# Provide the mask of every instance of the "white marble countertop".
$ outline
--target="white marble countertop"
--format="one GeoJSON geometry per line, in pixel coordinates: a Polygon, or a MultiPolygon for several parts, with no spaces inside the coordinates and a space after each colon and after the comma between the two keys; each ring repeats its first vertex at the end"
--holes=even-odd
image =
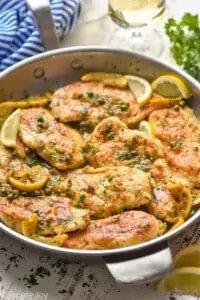
{"type": "MultiPolygon", "coordinates": [[[[137,287],[116,284],[103,266],[87,265],[80,263],[72,263],[61,261],[54,255],[48,256],[44,253],[39,253],[35,250],[24,245],[1,232],[0,233],[0,300],[28,300],[30,299],[55,300],[140,300],[195,300],[199,298],[188,296],[166,295],[156,293],[150,285],[139,286],[137,287]],[[32,280],[32,286],[29,285],[32,280]]],[[[106,16],[100,21],[92,23],[78,25],[71,36],[65,38],[62,46],[89,45],[105,45],[105,32],[109,36],[114,28],[114,26],[106,16]]],[[[200,224],[195,224],[186,232],[170,242],[174,254],[183,247],[190,244],[197,243],[200,239],[200,224]]],[[[184,12],[189,11],[195,13],[200,10],[200,5],[199,0],[171,0],[169,16],[181,16],[184,12]]],[[[165,39],[166,50],[162,58],[164,59],[171,60],[169,53],[167,39],[165,39]]]]}

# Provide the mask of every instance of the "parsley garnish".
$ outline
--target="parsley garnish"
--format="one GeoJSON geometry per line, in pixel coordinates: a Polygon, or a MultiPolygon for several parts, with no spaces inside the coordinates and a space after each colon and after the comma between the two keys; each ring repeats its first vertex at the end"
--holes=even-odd
{"type": "Polygon", "coordinates": [[[67,224],[68,223],[73,221],[74,219],[75,218],[71,215],[69,215],[64,221],[63,219],[63,223],[67,224]]]}
{"type": "Polygon", "coordinates": [[[134,151],[124,150],[126,151],[122,151],[116,154],[116,158],[121,161],[126,160],[130,160],[136,155],[136,151],[132,150],[134,151]]]}
{"type": "Polygon", "coordinates": [[[106,136],[108,140],[110,140],[114,139],[114,134],[113,130],[112,125],[108,125],[108,126],[104,128],[101,132],[101,134],[105,135],[106,136]]]}
{"type": "Polygon", "coordinates": [[[80,127],[81,131],[85,132],[90,133],[93,131],[94,127],[94,125],[91,121],[87,120],[86,121],[82,121],[80,124],[80,127]]]}
{"type": "Polygon", "coordinates": [[[84,202],[86,199],[86,195],[82,194],[80,197],[80,203],[84,203],[84,202]]]}

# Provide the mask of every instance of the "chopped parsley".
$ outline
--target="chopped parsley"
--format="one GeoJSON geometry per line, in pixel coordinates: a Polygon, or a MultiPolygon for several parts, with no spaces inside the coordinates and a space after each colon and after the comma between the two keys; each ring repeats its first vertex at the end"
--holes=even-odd
{"type": "Polygon", "coordinates": [[[72,185],[72,182],[71,177],[68,181],[67,189],[66,192],[69,193],[71,189],[72,185]]]}
{"type": "Polygon", "coordinates": [[[66,154],[68,155],[60,155],[59,157],[59,161],[62,162],[71,163],[73,158],[74,157],[70,154],[66,154]]]}
{"type": "Polygon", "coordinates": [[[130,160],[134,157],[136,156],[136,151],[132,150],[133,151],[125,150],[123,151],[122,151],[116,154],[116,158],[121,161],[126,160],[130,160]]]}
{"type": "Polygon", "coordinates": [[[61,179],[62,179],[61,175],[53,175],[55,176],[51,176],[48,181],[48,185],[57,185],[61,183],[61,179]]]}
{"type": "Polygon", "coordinates": [[[136,164],[135,167],[145,172],[148,172],[151,168],[151,166],[150,165],[140,164],[136,164]]]}
{"type": "Polygon", "coordinates": [[[127,111],[129,107],[129,103],[121,102],[121,101],[117,104],[112,104],[108,106],[108,111],[109,115],[120,115],[127,111]]]}
{"type": "Polygon", "coordinates": [[[113,180],[115,176],[111,176],[109,177],[108,178],[108,182],[112,182],[112,180],[113,180]]]}
{"type": "Polygon", "coordinates": [[[179,139],[174,139],[170,144],[171,148],[174,149],[179,149],[183,147],[183,141],[182,141],[179,139]]]}
{"type": "Polygon", "coordinates": [[[92,133],[91,132],[93,131],[94,127],[94,125],[91,121],[87,120],[86,121],[82,121],[80,124],[80,128],[82,132],[92,133]]]}
{"type": "Polygon", "coordinates": [[[48,122],[41,116],[40,115],[37,119],[37,133],[41,133],[45,131],[46,128],[48,128],[48,122]]]}
{"type": "Polygon", "coordinates": [[[138,142],[138,137],[136,136],[135,135],[132,139],[132,144],[137,144],[138,142]]]}
{"type": "Polygon", "coordinates": [[[52,160],[54,160],[58,154],[58,152],[54,149],[50,150],[49,149],[47,156],[48,154],[48,158],[52,160]]]}
{"type": "Polygon", "coordinates": [[[64,225],[65,224],[73,221],[74,219],[75,218],[71,215],[70,215],[64,220],[63,221],[64,225]]]}
{"type": "Polygon", "coordinates": [[[53,220],[49,219],[47,220],[46,221],[46,226],[49,227],[51,226],[51,221],[53,220]]]}
{"type": "Polygon", "coordinates": [[[89,99],[95,98],[94,97],[94,93],[92,92],[88,92],[87,95],[89,99]]]}
{"type": "Polygon", "coordinates": [[[151,164],[152,158],[148,158],[144,156],[138,155],[136,156],[130,160],[129,166],[131,167],[135,167],[143,171],[145,171],[145,172],[150,170],[151,166],[151,164]]]}
{"type": "Polygon", "coordinates": [[[26,162],[27,165],[31,167],[39,164],[38,160],[36,158],[32,157],[27,157],[25,162],[26,162]]]}
{"type": "Polygon", "coordinates": [[[84,194],[83,193],[80,197],[80,203],[83,204],[86,199],[86,195],[84,194]]]}
{"type": "Polygon", "coordinates": [[[79,208],[83,208],[84,206],[84,201],[86,200],[86,196],[87,195],[84,194],[80,195],[80,199],[78,204],[77,207],[79,208]]]}
{"type": "Polygon", "coordinates": [[[106,136],[108,140],[112,140],[114,138],[114,134],[113,130],[112,125],[108,125],[105,129],[101,131],[101,135],[102,134],[106,136]]]}

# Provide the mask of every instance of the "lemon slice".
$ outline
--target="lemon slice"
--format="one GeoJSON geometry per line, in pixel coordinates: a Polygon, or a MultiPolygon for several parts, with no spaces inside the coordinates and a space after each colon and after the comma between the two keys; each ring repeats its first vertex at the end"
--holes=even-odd
{"type": "Polygon", "coordinates": [[[30,216],[27,216],[23,222],[22,223],[22,234],[26,236],[31,236],[36,232],[38,220],[38,215],[35,213],[30,216]]]}
{"type": "Polygon", "coordinates": [[[177,270],[177,268],[188,267],[196,267],[200,268],[200,243],[198,244],[192,245],[187,247],[183,249],[175,256],[174,262],[174,266],[177,270]]]}
{"type": "Polygon", "coordinates": [[[14,175],[15,176],[10,176],[8,178],[9,183],[15,188],[21,191],[28,192],[30,192],[41,189],[45,184],[47,181],[49,177],[49,172],[45,169],[38,165],[36,165],[26,171],[27,172],[23,171],[21,175],[19,170],[16,175],[15,173],[14,175]],[[15,175],[16,176],[18,176],[16,179],[15,175]]]}
{"type": "Polygon", "coordinates": [[[167,292],[176,292],[184,294],[191,295],[200,296],[200,268],[190,267],[186,267],[184,268],[176,269],[170,274],[166,277],[161,280],[157,285],[156,288],[158,291],[167,292]]]}
{"type": "Polygon", "coordinates": [[[104,86],[113,87],[121,89],[123,89],[127,88],[127,82],[126,78],[122,77],[120,78],[107,78],[102,81],[104,86]]]}
{"type": "Polygon", "coordinates": [[[187,86],[184,81],[177,76],[175,75],[164,75],[160,76],[152,82],[152,90],[164,97],[173,97],[171,98],[182,97],[183,99],[187,99],[191,96],[189,88],[187,86]]]}
{"type": "Polygon", "coordinates": [[[82,74],[81,81],[84,82],[92,82],[90,81],[102,82],[104,86],[113,87],[121,89],[123,89],[127,88],[127,80],[123,75],[116,73],[97,72],[93,72],[91,73],[87,73],[83,75],[82,74]]]}
{"type": "Polygon", "coordinates": [[[48,177],[44,177],[39,181],[32,183],[24,183],[19,180],[16,179],[12,177],[9,177],[8,179],[10,184],[15,188],[21,191],[28,192],[33,192],[33,191],[41,189],[44,186],[48,179],[48,177]]]}
{"type": "Polygon", "coordinates": [[[156,108],[166,108],[174,106],[180,104],[182,100],[182,98],[180,97],[171,98],[155,97],[150,99],[150,103],[156,108]]]}
{"type": "Polygon", "coordinates": [[[12,148],[16,146],[17,135],[19,127],[21,114],[21,110],[19,109],[17,109],[9,116],[3,124],[2,129],[1,128],[0,140],[3,145],[7,147],[11,147],[12,148]]]}
{"type": "Polygon", "coordinates": [[[184,220],[182,216],[180,216],[177,220],[175,224],[167,231],[170,232],[174,230],[180,226],[184,223],[184,220]]]}
{"type": "Polygon", "coordinates": [[[150,123],[146,121],[141,121],[139,125],[139,131],[141,131],[147,134],[148,135],[152,136],[152,131],[150,123]]]}
{"type": "Polygon", "coordinates": [[[101,82],[106,79],[115,79],[119,78],[117,79],[124,77],[120,74],[116,73],[98,72],[90,72],[92,73],[87,73],[83,75],[82,74],[81,81],[86,82],[94,81],[101,82]]]}
{"type": "MultiPolygon", "coordinates": [[[[188,217],[191,211],[192,205],[192,197],[189,189],[181,184],[175,183],[171,184],[171,183],[167,185],[167,187],[169,191],[176,201],[176,202],[178,206],[178,215],[177,217],[183,217],[184,221],[188,217]]],[[[165,219],[168,220],[166,221],[170,222],[170,217],[169,217],[165,219]]],[[[176,219],[176,217],[174,218],[176,219]]],[[[176,222],[178,221],[174,221],[176,222]]]]}
{"type": "Polygon", "coordinates": [[[129,88],[136,100],[140,107],[142,107],[147,103],[148,103],[152,93],[152,89],[150,84],[147,80],[137,76],[126,75],[125,78],[127,79],[129,88]]]}

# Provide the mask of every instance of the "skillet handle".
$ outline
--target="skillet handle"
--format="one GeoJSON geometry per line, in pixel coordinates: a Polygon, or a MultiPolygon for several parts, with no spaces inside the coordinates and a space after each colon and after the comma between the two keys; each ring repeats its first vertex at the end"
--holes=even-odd
{"type": "Polygon", "coordinates": [[[123,261],[119,255],[117,259],[115,256],[109,257],[104,257],[104,259],[107,269],[118,283],[137,285],[152,282],[161,278],[162,276],[167,274],[172,268],[172,256],[171,251],[168,245],[164,244],[160,249],[152,249],[150,253],[146,253],[143,257],[142,254],[138,254],[133,259],[133,254],[130,254],[132,257],[126,257],[130,255],[128,253],[125,257],[123,261]]]}
{"type": "Polygon", "coordinates": [[[39,30],[40,34],[41,40],[46,51],[58,48],[60,48],[60,46],[55,27],[52,14],[50,5],[49,0],[26,0],[27,3],[33,14],[39,30]]]}

